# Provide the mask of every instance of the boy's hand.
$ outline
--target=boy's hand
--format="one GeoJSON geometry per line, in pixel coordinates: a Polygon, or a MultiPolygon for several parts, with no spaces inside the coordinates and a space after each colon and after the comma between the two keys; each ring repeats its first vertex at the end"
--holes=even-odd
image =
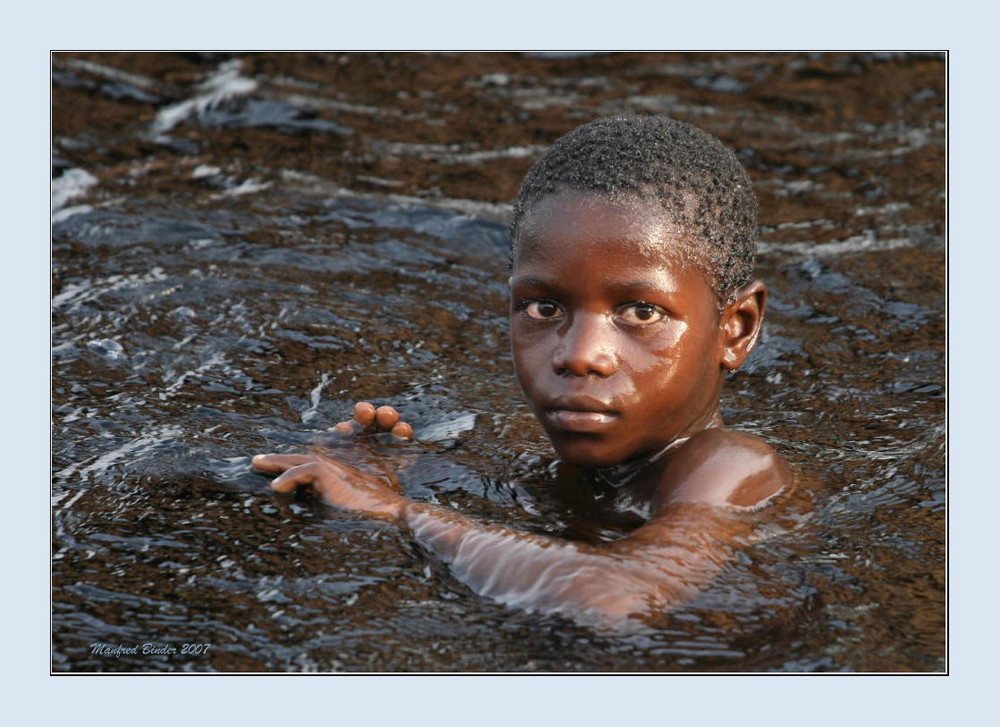
{"type": "Polygon", "coordinates": [[[409,441],[413,439],[413,430],[411,425],[401,420],[399,413],[392,406],[383,406],[376,409],[370,402],[359,402],[354,406],[354,419],[338,423],[331,430],[345,436],[352,436],[365,432],[390,432],[395,436],[403,440],[409,441]]]}
{"type": "Polygon", "coordinates": [[[272,490],[281,493],[291,493],[300,488],[317,492],[327,504],[364,513],[371,516],[396,520],[410,501],[393,489],[390,479],[366,473],[351,466],[319,454],[261,454],[252,458],[253,468],[261,471],[280,474],[271,483],[272,490]]]}

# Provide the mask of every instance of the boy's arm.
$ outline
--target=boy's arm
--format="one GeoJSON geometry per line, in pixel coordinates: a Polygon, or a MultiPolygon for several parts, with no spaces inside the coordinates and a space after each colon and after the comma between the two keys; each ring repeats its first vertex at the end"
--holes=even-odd
{"type": "Polygon", "coordinates": [[[743,514],[763,506],[791,483],[791,471],[769,445],[753,435],[712,428],[693,436],[662,469],[651,520],[628,535],[612,543],[589,545],[475,523],[452,511],[421,504],[408,505],[402,517],[420,542],[450,565],[457,576],[481,594],[523,609],[564,613],[584,622],[614,626],[630,617],[655,616],[694,597],[752,534],[753,525],[743,514]]]}
{"type": "Polygon", "coordinates": [[[302,486],[314,488],[329,504],[400,522],[412,530],[417,540],[451,567],[457,577],[480,594],[526,610],[563,613],[581,622],[607,626],[619,625],[631,617],[654,616],[695,596],[751,533],[752,526],[734,512],[765,502],[787,483],[787,469],[765,443],[748,435],[720,431],[699,433],[674,456],[662,473],[659,497],[651,520],[625,537],[612,543],[588,545],[481,523],[446,508],[414,502],[395,491],[382,479],[320,455],[266,455],[253,458],[255,468],[282,473],[271,485],[278,492],[291,492],[302,486]]]}
{"type": "Polygon", "coordinates": [[[422,504],[409,505],[403,518],[419,542],[449,565],[457,578],[480,594],[528,611],[564,614],[581,623],[606,627],[622,626],[628,619],[653,617],[694,597],[710,580],[728,559],[736,542],[750,531],[745,523],[704,506],[680,505],[659,514],[654,520],[616,542],[592,545],[478,523],[451,510],[422,504]]]}

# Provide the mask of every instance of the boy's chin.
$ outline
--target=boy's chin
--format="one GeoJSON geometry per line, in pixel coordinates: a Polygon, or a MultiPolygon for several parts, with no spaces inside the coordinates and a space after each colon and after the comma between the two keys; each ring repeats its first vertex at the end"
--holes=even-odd
{"type": "Polygon", "coordinates": [[[572,441],[552,441],[553,445],[557,454],[562,461],[575,465],[588,468],[602,468],[617,465],[631,458],[627,455],[604,446],[598,441],[579,437],[572,441]]]}

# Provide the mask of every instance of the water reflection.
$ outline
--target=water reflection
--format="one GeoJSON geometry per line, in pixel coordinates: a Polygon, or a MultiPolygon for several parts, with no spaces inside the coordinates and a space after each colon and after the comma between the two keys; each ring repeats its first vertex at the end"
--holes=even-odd
{"type": "Polygon", "coordinates": [[[938,670],[943,668],[944,434],[943,63],[938,56],[636,54],[554,58],[532,56],[55,54],[53,74],[53,657],[55,670],[318,670],[531,671],[938,670]],[[396,529],[301,500],[273,498],[248,468],[250,452],[302,448],[359,400],[392,401],[433,445],[400,451],[374,442],[381,455],[407,465],[403,483],[416,498],[445,502],[477,516],[542,532],[586,532],[586,523],[561,520],[544,495],[549,449],[518,395],[506,349],[505,202],[535,155],[560,133],[594,116],[628,110],[667,112],[713,131],[738,149],[759,188],[764,224],[760,272],[774,292],[766,335],[748,366],[731,378],[724,402],[727,420],[771,439],[792,459],[816,474],[809,519],[776,525],[771,537],[743,552],[706,592],[642,637],[611,638],[559,619],[512,611],[472,594],[396,529]],[[205,655],[94,656],[94,643],[213,643],[205,655]]]}

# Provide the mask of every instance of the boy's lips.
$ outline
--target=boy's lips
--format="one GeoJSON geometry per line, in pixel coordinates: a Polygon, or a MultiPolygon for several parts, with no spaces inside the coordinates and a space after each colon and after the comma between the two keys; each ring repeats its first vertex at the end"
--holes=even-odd
{"type": "Polygon", "coordinates": [[[543,408],[543,416],[554,427],[561,430],[584,433],[598,433],[604,431],[618,418],[619,414],[604,402],[598,399],[590,397],[567,397],[554,399],[543,408]]]}

